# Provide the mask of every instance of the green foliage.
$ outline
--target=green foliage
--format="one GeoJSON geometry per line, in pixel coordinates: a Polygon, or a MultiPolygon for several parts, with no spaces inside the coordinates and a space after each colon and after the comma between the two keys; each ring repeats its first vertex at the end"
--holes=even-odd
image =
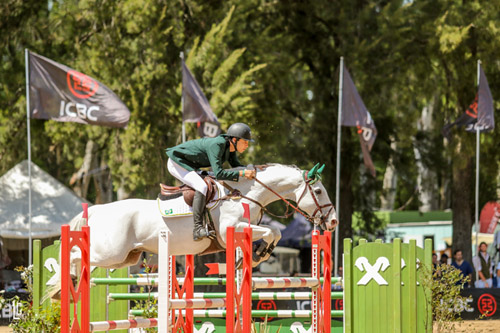
{"type": "Polygon", "coordinates": [[[450,265],[444,264],[438,266],[431,274],[428,267],[422,265],[420,268],[424,273],[421,280],[425,290],[427,290],[426,297],[431,297],[431,304],[433,317],[433,321],[438,331],[448,332],[452,331],[456,323],[461,321],[461,310],[468,300],[470,300],[471,296],[467,297],[461,296],[460,292],[464,287],[464,283],[470,283],[470,277],[464,278],[460,270],[450,265]]]}
{"type": "MultiPolygon", "coordinates": [[[[9,327],[13,329],[14,332],[25,333],[38,332],[53,333],[60,332],[60,302],[55,302],[51,303],[51,307],[46,309],[42,309],[39,311],[35,311],[32,306],[32,295],[33,291],[32,280],[32,268],[17,267],[15,270],[21,272],[21,277],[24,283],[27,287],[29,297],[28,300],[22,300],[17,296],[13,297],[14,302],[20,305],[20,314],[19,318],[13,320],[9,327]]],[[[0,308],[4,307],[7,301],[2,297],[0,300],[0,308]]]]}
{"type": "MultiPolygon", "coordinates": [[[[249,69],[242,69],[238,66],[246,48],[239,48],[232,51],[228,49],[226,40],[230,30],[228,26],[230,22],[235,9],[234,5],[221,23],[213,25],[200,43],[198,38],[194,40],[192,48],[186,58],[186,63],[197,78],[199,83],[203,87],[212,108],[224,127],[228,127],[232,123],[240,121],[250,123],[255,121],[253,113],[257,106],[252,97],[260,91],[252,85],[255,73],[266,67],[266,64],[251,65],[249,69]]],[[[258,137],[258,128],[255,133],[258,137]]]]}
{"type": "MultiPolygon", "coordinates": [[[[179,53],[184,51],[187,64],[202,87],[224,130],[233,122],[242,121],[250,124],[257,141],[242,157],[242,162],[258,164],[269,162],[295,164],[306,170],[318,162],[326,164],[323,181],[333,201],[335,186],[339,57],[343,56],[360,94],[371,113],[379,133],[371,154],[377,171],[375,179],[365,174],[357,133],[351,128],[342,128],[340,218],[341,237],[351,236],[351,213],[358,211],[362,217],[359,226],[365,237],[376,233],[382,226],[372,213],[380,206],[379,195],[388,159],[392,158],[398,177],[395,206],[415,210],[419,208],[414,148],[420,150],[423,165],[435,173],[440,193],[440,209],[450,208],[449,197],[457,202],[458,193],[463,193],[467,203],[456,207],[454,217],[466,219],[455,226],[471,231],[467,221],[472,220],[472,179],[459,176],[472,172],[475,144],[474,135],[454,128],[452,142],[444,142],[440,130],[445,123],[455,120],[468,107],[475,95],[476,60],[481,58],[495,101],[496,115],[499,120],[500,67],[495,50],[500,49],[499,0],[483,1],[428,0],[408,1],[335,1],[291,2],[248,0],[233,0],[222,2],[139,0],[112,1],[84,0],[55,1],[7,0],[0,3],[0,29],[8,32],[0,36],[0,175],[26,157],[26,118],[24,90],[24,47],[92,76],[111,88],[131,110],[131,120],[126,130],[38,120],[31,120],[32,155],[35,162],[64,183],[82,166],[87,140],[97,143],[96,160],[110,169],[115,195],[150,198],[156,195],[158,182],[173,181],[166,170],[165,148],[181,142],[181,77],[179,53]],[[418,125],[423,108],[432,109],[430,129],[422,130],[418,125]]],[[[481,136],[480,206],[497,196],[500,162],[497,151],[500,134],[499,130],[481,136]]],[[[188,139],[197,138],[195,124],[187,124],[188,139]]],[[[470,248],[470,244],[464,243],[459,247],[470,248]]]]}
{"type": "MultiPolygon", "coordinates": [[[[150,197],[155,195],[157,183],[167,178],[165,148],[177,144],[180,138],[181,106],[180,86],[181,78],[179,51],[188,51],[187,62],[202,85],[224,127],[235,121],[248,120],[256,106],[252,96],[260,91],[251,84],[256,72],[263,68],[263,64],[244,67],[241,62],[245,47],[230,48],[226,37],[232,32],[231,23],[234,8],[221,9],[224,15],[218,10],[202,24],[211,29],[191,31],[185,25],[186,17],[214,10],[187,0],[184,4],[167,4],[160,0],[144,2],[136,0],[109,2],[87,0],[77,1],[51,2],[51,8],[34,12],[19,1],[10,1],[2,5],[11,21],[2,23],[14,33],[14,38],[1,37],[0,45],[7,46],[16,43],[2,52],[3,65],[13,77],[1,75],[0,124],[0,172],[11,167],[26,155],[26,142],[22,131],[26,118],[23,93],[24,66],[22,46],[83,72],[101,81],[115,92],[131,110],[131,120],[126,130],[48,121],[32,120],[32,138],[33,160],[59,179],[67,182],[82,165],[86,142],[92,139],[98,146],[94,158],[110,168],[115,192],[119,190],[126,196],[150,197]],[[45,41],[31,45],[23,40],[33,41],[36,36],[23,34],[31,29],[22,22],[22,28],[17,28],[14,23],[17,17],[27,16],[32,26],[37,26],[45,41]],[[15,113],[11,105],[16,105],[15,113]]],[[[194,137],[194,128],[187,133],[194,137]]]]}
{"type": "MultiPolygon", "coordinates": [[[[254,321],[251,326],[251,333],[269,333],[271,329],[272,328],[268,326],[268,316],[266,315],[263,322],[260,322],[258,323],[254,321]]],[[[281,330],[282,326],[280,325],[281,326],[277,329],[276,333],[279,333],[281,330]]]]}
{"type": "MultiPolygon", "coordinates": [[[[157,300],[153,298],[153,288],[154,287],[150,286],[145,287],[141,287],[139,291],[141,293],[147,292],[150,297],[145,300],[138,300],[134,302],[134,306],[130,310],[143,310],[143,317],[148,318],[158,318],[157,300]]],[[[143,261],[143,265],[145,269],[144,273],[150,273],[151,269],[149,264],[148,259],[144,258],[143,261]]],[[[150,333],[158,332],[156,328],[145,328],[144,331],[150,333]]]]}

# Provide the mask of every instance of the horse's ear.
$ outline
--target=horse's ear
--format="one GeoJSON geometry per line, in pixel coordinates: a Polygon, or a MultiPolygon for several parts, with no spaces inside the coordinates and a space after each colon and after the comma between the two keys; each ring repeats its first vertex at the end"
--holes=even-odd
{"type": "Polygon", "coordinates": [[[321,174],[323,171],[325,167],[325,164],[324,164],[318,169],[317,174],[317,175],[321,175],[321,174]]]}
{"type": "Polygon", "coordinates": [[[313,179],[315,176],[317,172],[318,166],[319,168],[319,163],[318,163],[307,173],[307,177],[310,179],[313,179]]]}

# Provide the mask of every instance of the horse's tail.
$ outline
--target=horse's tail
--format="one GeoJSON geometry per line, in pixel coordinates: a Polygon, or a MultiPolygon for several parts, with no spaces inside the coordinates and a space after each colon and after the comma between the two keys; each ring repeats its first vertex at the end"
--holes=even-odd
{"type": "Polygon", "coordinates": [[[84,224],[85,225],[86,220],[83,217],[83,213],[79,213],[71,220],[69,224],[70,226],[70,230],[74,231],[77,230],[81,230],[81,228],[84,224]]]}
{"type": "MultiPolygon", "coordinates": [[[[56,272],[56,276],[51,285],[47,287],[46,293],[41,300],[42,303],[49,299],[60,300],[61,282],[61,275],[60,270],[56,272]]],[[[81,228],[85,223],[85,219],[83,219],[83,213],[78,213],[69,223],[71,231],[77,230],[81,230],[81,228]]],[[[59,259],[58,261],[60,266],[61,260],[61,253],[59,250],[59,259]]]]}

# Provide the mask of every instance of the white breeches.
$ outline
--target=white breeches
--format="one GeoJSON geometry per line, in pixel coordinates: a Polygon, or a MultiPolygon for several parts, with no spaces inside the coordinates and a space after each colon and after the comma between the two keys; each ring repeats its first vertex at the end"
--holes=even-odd
{"type": "Polygon", "coordinates": [[[180,181],[198,191],[202,193],[206,196],[207,190],[207,186],[204,180],[194,171],[189,171],[184,168],[169,158],[167,163],[167,167],[170,174],[180,181]]]}

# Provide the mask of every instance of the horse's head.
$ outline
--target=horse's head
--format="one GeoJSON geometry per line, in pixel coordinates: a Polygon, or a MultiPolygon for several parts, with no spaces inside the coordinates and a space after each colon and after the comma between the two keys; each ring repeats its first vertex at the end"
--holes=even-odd
{"type": "Polygon", "coordinates": [[[296,193],[297,196],[296,201],[298,203],[298,207],[309,215],[311,222],[318,225],[324,230],[333,231],[338,223],[335,209],[329,198],[327,191],[321,182],[321,174],[324,168],[324,165],[319,168],[319,163],[310,170],[302,172],[303,184],[296,193]]]}

